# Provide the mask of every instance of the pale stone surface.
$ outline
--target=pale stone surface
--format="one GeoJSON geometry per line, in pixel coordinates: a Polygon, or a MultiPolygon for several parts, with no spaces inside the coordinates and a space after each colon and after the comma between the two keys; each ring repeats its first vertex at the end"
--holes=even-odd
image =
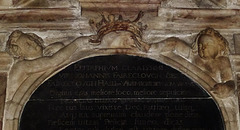
{"type": "Polygon", "coordinates": [[[127,12],[129,12],[124,14],[128,15],[132,13],[130,12],[136,12],[134,13],[141,11],[152,11],[157,12],[157,9],[160,5],[163,0],[79,0],[84,11],[95,11],[97,7],[98,8],[98,12],[107,11],[107,12],[116,13],[127,12]]]}
{"type": "Polygon", "coordinates": [[[240,34],[234,34],[233,38],[234,36],[234,42],[235,54],[240,54],[240,43],[239,45],[240,41],[240,34]]]}
{"type": "Polygon", "coordinates": [[[12,65],[13,59],[8,53],[4,52],[0,52],[0,72],[6,72],[7,73],[11,67],[12,65]]]}
{"type": "MultiPolygon", "coordinates": [[[[152,53],[161,53],[166,56],[173,58],[171,59],[176,59],[184,66],[188,66],[185,65],[183,60],[180,61],[180,57],[185,58],[194,64],[206,74],[211,77],[205,78],[205,81],[211,82],[210,78],[214,79],[210,85],[210,88],[206,88],[216,99],[220,103],[220,107],[223,112],[223,114],[225,121],[226,128],[230,130],[235,129],[239,129],[239,116],[238,99],[236,93],[235,94],[236,89],[234,84],[234,80],[232,74],[231,66],[228,58],[223,55],[223,57],[217,53],[221,52],[219,51],[216,45],[214,48],[210,48],[211,44],[217,44],[212,42],[216,41],[212,39],[220,35],[211,35],[213,36],[210,40],[208,37],[205,37],[207,31],[202,34],[198,35],[200,39],[199,38],[199,42],[196,43],[198,48],[198,54],[190,53],[194,51],[194,47],[193,50],[183,41],[177,38],[170,38],[161,42],[157,44],[153,44],[149,51],[152,53]],[[209,55],[214,56],[214,51],[219,55],[218,58],[214,57],[210,58],[209,55]],[[178,58],[170,53],[181,56],[178,58]],[[204,44],[208,45],[203,48],[204,44]],[[218,74],[224,74],[221,76],[218,74]],[[202,44],[201,46],[198,44],[202,44]]],[[[191,69],[192,72],[196,71],[199,76],[201,74],[195,69],[191,69]]],[[[216,42],[219,44],[221,41],[216,42]]],[[[212,33],[215,30],[211,30],[212,33]]]]}
{"type": "Polygon", "coordinates": [[[5,51],[7,39],[11,32],[18,29],[25,30],[25,32],[33,33],[37,34],[44,39],[44,45],[46,46],[51,43],[56,42],[64,42],[64,44],[67,44],[77,37],[84,35],[89,35],[91,32],[90,27],[88,23],[88,19],[80,17],[81,15],[81,8],[78,3],[77,6],[69,6],[54,8],[16,8],[0,9],[0,19],[1,23],[0,25],[1,29],[0,34],[0,40],[1,42],[0,47],[0,51],[5,51]]]}
{"type": "Polygon", "coordinates": [[[12,64],[12,59],[8,54],[4,52],[0,52],[0,130],[2,130],[3,121],[3,117],[5,102],[6,92],[7,84],[7,80],[8,72],[12,64]]]}
{"type": "MultiPolygon", "coordinates": [[[[69,1],[61,0],[57,3],[52,0],[46,0],[42,3],[32,0],[14,0],[12,7],[9,1],[0,1],[1,6],[8,9],[0,9],[0,25],[1,29],[0,34],[0,51],[5,51],[6,46],[15,57],[13,65],[13,58],[9,56],[6,52],[0,53],[0,72],[9,73],[8,81],[3,77],[3,83],[8,83],[4,118],[4,130],[17,130],[20,116],[25,104],[28,100],[33,92],[46,80],[67,66],[79,60],[90,57],[103,55],[122,54],[141,56],[157,60],[175,68],[190,77],[199,84],[215,99],[221,110],[226,126],[226,130],[235,130],[239,129],[239,101],[237,98],[239,95],[240,71],[239,40],[238,36],[240,31],[239,0],[223,0],[219,1],[213,0],[176,0],[144,0],[140,1],[132,0],[80,0],[81,6],[78,2],[70,0],[69,1]],[[135,37],[136,33],[129,32],[129,30],[113,31],[104,35],[100,43],[90,43],[89,40],[93,37],[81,37],[93,35],[95,31],[89,25],[89,19],[81,17],[81,13],[88,17],[98,17],[104,11],[116,12],[134,19],[136,17],[128,16],[142,10],[146,12],[146,16],[140,20],[143,24],[149,26],[143,32],[142,37],[135,37]],[[221,45],[215,43],[218,37],[212,36],[208,37],[198,33],[208,27],[211,27],[219,31],[222,36],[221,39],[226,39],[230,45],[221,45]],[[14,40],[13,45],[7,47],[7,41],[14,30],[20,30],[20,36],[14,40]],[[214,44],[215,48],[207,47],[210,53],[204,53],[204,49],[200,47],[206,42],[214,44]],[[229,54],[223,55],[222,48],[229,48],[229,54]],[[33,47],[30,50],[36,49],[36,53],[31,53],[34,51],[23,51],[27,47],[33,47]],[[196,44],[198,50],[194,54],[192,45],[196,44]],[[228,81],[237,83],[237,86],[233,86],[228,81]],[[236,88],[238,88],[238,93],[233,93],[236,88]],[[32,43],[27,46],[26,42],[32,43]],[[19,8],[23,6],[27,8],[19,8]]],[[[5,87],[1,87],[0,94],[0,104],[2,109],[4,104],[2,102],[5,98],[1,97],[5,87]]]]}
{"type": "Polygon", "coordinates": [[[172,7],[185,8],[189,8],[189,7],[193,8],[197,8],[202,5],[204,5],[206,7],[212,7],[213,5],[212,3],[207,0],[202,2],[203,3],[199,2],[199,5],[197,0],[193,1],[195,0],[166,0],[168,1],[164,1],[164,4],[163,2],[162,7],[172,7]]]}
{"type": "Polygon", "coordinates": [[[162,36],[162,40],[167,38],[166,36],[170,37],[173,36],[178,37],[189,43],[190,43],[194,42],[195,38],[199,31],[199,30],[203,30],[204,28],[211,27],[218,30],[227,40],[229,43],[230,53],[233,54],[235,53],[234,44],[233,34],[238,34],[236,33],[240,31],[240,27],[237,22],[239,19],[239,9],[231,10],[233,9],[195,9],[167,8],[159,8],[158,18],[151,20],[151,24],[149,25],[149,29],[155,31],[151,31],[150,34],[153,33],[153,36],[157,34],[158,35],[162,36]],[[168,32],[167,31],[167,36],[165,30],[172,30],[168,32]]]}
{"type": "MultiPolygon", "coordinates": [[[[23,107],[19,104],[23,93],[25,93],[38,77],[44,74],[40,72],[45,72],[49,70],[51,66],[61,66],[62,63],[68,63],[72,62],[68,60],[63,62],[64,59],[74,54],[72,61],[78,60],[79,56],[82,57],[87,57],[83,55],[83,50],[88,50],[89,53],[91,49],[97,51],[92,53],[93,55],[100,54],[98,51],[103,52],[107,54],[131,54],[138,55],[140,49],[133,49],[137,47],[132,39],[130,33],[126,32],[126,33],[123,32],[117,33],[114,32],[104,36],[100,44],[94,47],[89,43],[89,37],[85,37],[83,41],[81,37],[59,51],[51,57],[47,57],[45,58],[40,55],[41,58],[34,60],[27,60],[29,59],[33,59],[37,56],[25,55],[25,52],[15,54],[13,46],[8,46],[11,53],[13,53],[16,58],[21,58],[18,60],[16,60],[10,72],[9,77],[9,87],[7,88],[6,107],[5,117],[6,121],[13,119],[18,118],[23,107]],[[80,44],[81,49],[77,49],[75,44],[80,44]],[[19,57],[18,54],[30,57],[19,57]],[[31,76],[27,75],[29,73],[33,73],[31,76]],[[114,36],[115,41],[112,41],[114,36]],[[22,87],[17,85],[22,84],[22,87]],[[74,55],[75,50],[77,52],[74,55]],[[54,64],[51,62],[53,60],[54,64]]],[[[229,97],[229,94],[222,96],[217,89],[213,92],[211,91],[217,83],[222,83],[226,79],[218,79],[210,74],[203,71],[212,71],[198,64],[193,62],[196,56],[192,53],[192,49],[184,42],[177,38],[172,38],[156,44],[150,44],[149,57],[157,55],[157,57],[161,56],[169,57],[177,63],[168,63],[168,61],[163,61],[167,63],[188,74],[190,72],[194,73],[200,76],[201,72],[203,72],[202,79],[208,82],[208,86],[203,86],[210,94],[216,98],[218,102],[224,104],[220,108],[225,111],[224,116],[226,127],[230,130],[237,127],[238,122],[238,112],[232,108],[236,108],[237,104],[237,99],[233,96],[229,97]],[[192,66],[196,66],[197,68],[190,70],[186,68],[195,68],[192,66]],[[216,80],[213,81],[209,80],[212,78],[216,80]],[[181,63],[181,67],[177,65],[181,63]]],[[[18,42],[22,44],[15,44],[16,45],[26,47],[23,43],[30,36],[25,36],[22,42],[18,42]]],[[[221,86],[220,91],[228,86],[221,86]]],[[[148,53],[140,52],[140,54],[147,55],[148,53]]],[[[231,72],[231,66],[227,66],[226,68],[230,68],[231,72]]],[[[205,54],[205,56],[198,54],[203,57],[207,57],[205,54]]],[[[28,34],[19,34],[24,35],[30,35],[28,34]]],[[[215,47],[211,52],[214,52],[215,47]]],[[[195,79],[196,81],[201,80],[199,79],[195,79]]],[[[210,73],[216,73],[215,71],[210,73]]],[[[157,60],[162,61],[162,59],[157,60]]],[[[206,40],[209,42],[209,39],[206,40]]],[[[206,59],[207,61],[210,59],[206,59]]],[[[222,70],[218,70],[221,72],[222,70]]],[[[7,128],[7,124],[5,128],[7,128]]],[[[37,87],[38,85],[34,86],[37,87]]]]}
{"type": "Polygon", "coordinates": [[[188,59],[189,61],[197,66],[208,75],[214,79],[217,84],[214,84],[211,91],[219,97],[227,97],[233,94],[234,90],[235,90],[231,67],[230,62],[228,57],[229,51],[227,44],[228,45],[221,35],[213,29],[209,28],[210,29],[203,30],[198,36],[196,43],[192,49],[183,41],[177,38],[170,38],[166,40],[165,40],[161,43],[151,45],[150,52],[161,53],[173,52],[177,55],[181,56],[184,58],[188,59]]]}
{"type": "Polygon", "coordinates": [[[1,0],[0,3],[1,6],[11,6],[12,5],[12,1],[10,0],[1,0]]]}
{"type": "Polygon", "coordinates": [[[0,45],[0,52],[4,52],[5,50],[5,44],[3,44],[6,40],[7,40],[7,37],[5,37],[9,34],[7,33],[0,33],[0,41],[2,44],[1,44],[0,45]]]}
{"type": "Polygon", "coordinates": [[[166,2],[165,0],[161,6],[163,7],[178,8],[229,8],[234,9],[238,8],[239,10],[239,1],[237,0],[166,0],[166,2]]]}
{"type": "Polygon", "coordinates": [[[76,0],[56,0],[58,1],[54,0],[13,0],[12,5],[14,7],[22,8],[26,7],[24,8],[35,7],[41,8],[47,7],[51,8],[68,7],[72,7],[76,6],[75,7],[79,6],[79,2],[76,0]]]}
{"type": "MultiPolygon", "coordinates": [[[[56,70],[58,67],[66,65],[67,63],[71,63],[71,59],[70,56],[76,52],[83,52],[79,50],[92,49],[85,45],[89,43],[89,37],[80,37],[62,49],[59,50],[53,47],[54,51],[50,53],[56,53],[49,57],[43,57],[43,49],[37,49],[33,51],[23,51],[27,46],[36,47],[38,48],[42,46],[36,44],[37,42],[35,38],[28,34],[20,32],[15,32],[11,35],[7,46],[9,47],[9,52],[16,58],[9,74],[8,84],[6,96],[5,117],[5,123],[12,119],[19,118],[23,105],[25,104],[27,99],[22,103],[21,101],[23,96],[26,96],[26,92],[34,85],[37,79],[45,74],[41,72],[45,72],[48,70],[56,70]],[[16,42],[14,35],[18,37],[16,42]],[[27,42],[31,44],[23,44],[27,42]],[[11,41],[15,44],[13,46],[11,41]],[[17,47],[19,49],[13,49],[17,47]],[[33,53],[30,56],[29,53],[33,53]],[[36,60],[32,60],[36,58],[36,60]]],[[[29,97],[35,89],[32,89],[27,97],[29,97]]],[[[4,125],[4,129],[8,129],[9,124],[4,125]]],[[[34,87],[36,88],[39,84],[34,87]]],[[[46,49],[51,49],[50,47],[46,49]]],[[[77,56],[79,54],[74,54],[77,56]]],[[[85,53],[86,55],[89,53],[85,53]]],[[[15,126],[12,127],[15,128],[15,126]]]]}
{"type": "Polygon", "coordinates": [[[5,73],[0,73],[0,129],[2,129],[3,115],[4,109],[5,99],[6,93],[5,95],[7,85],[7,81],[6,83],[7,79],[7,74],[5,73]]]}
{"type": "Polygon", "coordinates": [[[47,53],[46,51],[50,51],[49,54],[53,56],[51,57],[43,57],[43,50],[42,45],[38,42],[37,38],[25,33],[23,33],[20,31],[14,31],[10,36],[7,45],[8,49],[7,49],[10,54],[15,58],[14,64],[9,74],[9,86],[7,89],[6,100],[7,102],[13,99],[13,95],[14,95],[19,86],[18,85],[22,84],[25,82],[30,82],[29,84],[35,80],[28,80],[29,74],[32,73],[38,73],[47,69],[58,65],[65,62],[78,48],[78,45],[80,48],[82,44],[87,44],[89,40],[89,38],[87,37],[83,37],[78,39],[79,42],[74,42],[68,45],[63,49],[59,48],[58,49],[54,48],[49,48],[44,52],[47,53]],[[29,50],[31,47],[31,51],[29,50]],[[23,49],[26,48],[27,50],[23,49]]]}

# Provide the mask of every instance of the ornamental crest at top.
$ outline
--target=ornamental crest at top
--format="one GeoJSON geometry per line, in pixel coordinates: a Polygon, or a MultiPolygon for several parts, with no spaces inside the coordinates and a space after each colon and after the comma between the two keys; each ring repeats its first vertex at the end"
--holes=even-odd
{"type": "Polygon", "coordinates": [[[100,22],[97,22],[97,23],[92,20],[89,21],[90,25],[96,30],[97,30],[97,34],[95,38],[94,36],[94,39],[91,39],[90,42],[94,43],[98,43],[102,41],[103,36],[111,32],[120,31],[127,31],[131,33],[136,37],[140,38],[141,40],[142,36],[142,31],[146,29],[147,27],[147,25],[143,26],[141,22],[138,21],[143,17],[144,14],[141,10],[135,20],[130,21],[132,20],[124,20],[122,16],[123,15],[119,15],[118,19],[116,19],[115,15],[111,14],[107,16],[103,15],[102,14],[102,18],[100,22]]]}

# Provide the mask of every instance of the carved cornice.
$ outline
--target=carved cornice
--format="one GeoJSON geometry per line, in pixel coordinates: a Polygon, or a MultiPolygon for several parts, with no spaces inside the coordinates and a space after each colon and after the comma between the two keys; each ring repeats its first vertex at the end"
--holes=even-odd
{"type": "Polygon", "coordinates": [[[160,5],[162,1],[166,1],[164,0],[143,0],[139,1],[133,0],[78,0],[80,1],[83,12],[86,11],[92,11],[94,12],[105,11],[113,13],[122,12],[131,12],[148,11],[152,11],[157,12],[157,10],[160,5]]]}
{"type": "Polygon", "coordinates": [[[1,31],[6,30],[26,29],[29,30],[29,29],[34,30],[32,29],[41,30],[61,30],[80,29],[84,28],[85,22],[87,25],[87,21],[83,18],[79,16],[81,16],[81,10],[78,8],[12,8],[8,9],[0,9],[0,23],[1,31]]]}
{"type": "Polygon", "coordinates": [[[207,27],[211,27],[217,29],[224,29],[233,30],[240,29],[240,25],[238,22],[240,19],[240,14],[239,16],[240,9],[194,9],[188,8],[190,9],[182,8],[159,8],[158,15],[159,19],[155,19],[159,21],[154,27],[157,28],[161,27],[162,29],[166,29],[170,27],[173,29],[188,30],[197,30],[202,29],[207,27]],[[164,23],[165,27],[160,25],[164,23]]]}

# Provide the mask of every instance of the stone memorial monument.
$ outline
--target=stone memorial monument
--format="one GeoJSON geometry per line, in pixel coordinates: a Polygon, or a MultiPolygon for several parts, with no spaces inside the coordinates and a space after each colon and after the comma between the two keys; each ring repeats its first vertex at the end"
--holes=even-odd
{"type": "Polygon", "coordinates": [[[128,0],[22,0],[1,0],[0,5],[0,94],[0,130],[109,130],[240,130],[239,113],[239,77],[240,52],[239,39],[240,27],[238,23],[240,19],[240,0],[234,0],[191,0],[128,0]]]}

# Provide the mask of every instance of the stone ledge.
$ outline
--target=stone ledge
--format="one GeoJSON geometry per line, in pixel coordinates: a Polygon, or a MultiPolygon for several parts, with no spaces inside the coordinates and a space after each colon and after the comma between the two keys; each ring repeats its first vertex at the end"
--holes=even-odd
{"type": "Polygon", "coordinates": [[[132,4],[137,3],[144,3],[147,4],[145,3],[150,4],[157,4],[162,3],[160,2],[165,0],[140,0],[142,1],[136,0],[79,0],[81,4],[82,3],[117,3],[115,2],[122,3],[134,3],[132,4]]]}
{"type": "Polygon", "coordinates": [[[15,8],[17,9],[1,9],[0,12],[0,22],[3,23],[15,23],[34,22],[50,22],[65,21],[69,21],[78,19],[80,16],[81,11],[75,8],[44,8],[46,9],[39,8],[21,9],[15,8]]]}
{"type": "Polygon", "coordinates": [[[144,11],[157,12],[157,7],[158,9],[159,4],[153,4],[137,3],[133,4],[123,3],[104,3],[100,2],[98,3],[81,3],[81,4],[83,11],[90,11],[99,12],[103,11],[110,12],[135,12],[144,11]],[[97,11],[96,9],[97,7],[97,11]]]}
{"type": "Polygon", "coordinates": [[[165,0],[162,0],[125,0],[79,0],[83,11],[92,11],[96,12],[103,11],[114,13],[112,12],[135,12],[144,11],[157,12],[158,6],[160,6],[161,2],[165,0]]]}
{"type": "Polygon", "coordinates": [[[238,9],[196,9],[172,8],[159,8],[158,13],[158,20],[160,24],[159,27],[164,28],[169,27],[187,30],[185,29],[205,28],[207,25],[216,29],[240,29],[240,24],[236,21],[240,21],[240,10],[238,9]],[[163,26],[163,23],[167,23],[165,24],[163,26]]]}

